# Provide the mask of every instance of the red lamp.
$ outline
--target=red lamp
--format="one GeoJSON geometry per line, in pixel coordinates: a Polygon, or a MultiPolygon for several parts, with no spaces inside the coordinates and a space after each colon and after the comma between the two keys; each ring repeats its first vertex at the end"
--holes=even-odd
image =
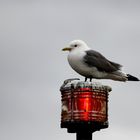
{"type": "Polygon", "coordinates": [[[108,94],[111,90],[110,86],[105,86],[98,83],[89,82],[75,81],[71,81],[74,79],[69,79],[64,81],[64,83],[61,87],[60,92],[61,90],[62,99],[62,103],[61,122],[61,128],[67,128],[68,132],[71,133],[77,133],[77,139],[83,139],[84,135],[88,139],[92,139],[92,132],[108,127],[108,94]]]}

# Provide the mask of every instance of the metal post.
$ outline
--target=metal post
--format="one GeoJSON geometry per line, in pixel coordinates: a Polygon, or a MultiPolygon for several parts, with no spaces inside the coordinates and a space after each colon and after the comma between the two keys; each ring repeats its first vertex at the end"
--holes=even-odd
{"type": "Polygon", "coordinates": [[[76,140],[92,140],[92,133],[90,132],[80,132],[76,133],[76,140]]]}

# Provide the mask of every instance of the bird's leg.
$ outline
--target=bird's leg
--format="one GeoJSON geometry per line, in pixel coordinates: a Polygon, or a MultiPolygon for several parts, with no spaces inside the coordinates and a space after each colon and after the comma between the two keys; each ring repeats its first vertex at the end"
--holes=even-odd
{"type": "Polygon", "coordinates": [[[90,82],[92,82],[92,76],[90,79],[90,82]]]}
{"type": "Polygon", "coordinates": [[[87,81],[87,77],[85,77],[85,83],[87,81]]]}

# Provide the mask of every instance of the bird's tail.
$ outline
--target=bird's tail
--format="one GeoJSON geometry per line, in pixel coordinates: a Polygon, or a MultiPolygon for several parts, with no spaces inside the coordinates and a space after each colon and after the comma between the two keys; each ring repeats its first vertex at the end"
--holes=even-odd
{"type": "Polygon", "coordinates": [[[138,78],[133,76],[129,74],[127,74],[128,81],[140,81],[138,78]]]}

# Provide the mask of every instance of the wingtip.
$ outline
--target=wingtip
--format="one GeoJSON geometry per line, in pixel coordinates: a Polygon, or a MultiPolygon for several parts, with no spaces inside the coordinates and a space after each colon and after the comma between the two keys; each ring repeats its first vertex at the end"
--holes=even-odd
{"type": "Polygon", "coordinates": [[[140,79],[138,79],[138,78],[133,76],[129,74],[127,74],[128,81],[140,81],[140,79]]]}

